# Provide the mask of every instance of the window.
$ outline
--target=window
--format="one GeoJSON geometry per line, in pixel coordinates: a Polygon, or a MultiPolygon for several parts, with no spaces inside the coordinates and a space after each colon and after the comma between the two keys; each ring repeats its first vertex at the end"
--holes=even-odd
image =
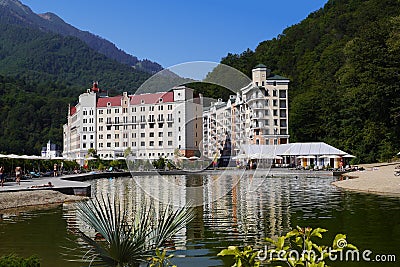
{"type": "Polygon", "coordinates": [[[141,129],[145,129],[145,124],[141,124],[141,129]]]}
{"type": "Polygon", "coordinates": [[[154,137],[154,132],[150,132],[149,135],[150,137],[154,137]]]}
{"type": "Polygon", "coordinates": [[[103,139],[103,134],[100,134],[99,137],[99,139],[103,139]]]}
{"type": "Polygon", "coordinates": [[[85,109],[83,112],[83,115],[87,115],[87,111],[85,109]]]}
{"type": "Polygon", "coordinates": [[[123,138],[126,138],[124,139],[128,138],[128,133],[124,133],[123,136],[123,138]]]}
{"type": "Polygon", "coordinates": [[[113,110],[115,111],[114,112],[115,114],[119,113],[119,109],[117,108],[113,110]]]}
{"type": "Polygon", "coordinates": [[[172,132],[168,132],[168,137],[172,137],[172,132]]]}
{"type": "Polygon", "coordinates": [[[145,142],[143,140],[141,143],[142,148],[143,147],[145,146],[145,142]]]}
{"type": "Polygon", "coordinates": [[[172,141],[168,141],[168,146],[172,146],[173,144],[173,142],[172,141]]]}
{"type": "Polygon", "coordinates": [[[119,134],[115,134],[115,139],[119,139],[119,134]]]}
{"type": "Polygon", "coordinates": [[[181,141],[181,136],[178,136],[178,141],[181,141]]]}
{"type": "Polygon", "coordinates": [[[274,109],[273,112],[273,116],[278,116],[278,110],[274,109]]]}
{"type": "Polygon", "coordinates": [[[103,126],[99,126],[99,131],[103,131],[103,126]]]}
{"type": "Polygon", "coordinates": [[[123,147],[127,147],[128,146],[128,142],[123,142],[123,147]]]}
{"type": "Polygon", "coordinates": [[[83,123],[87,123],[87,119],[83,119],[83,123]]]}
{"type": "Polygon", "coordinates": [[[158,126],[158,128],[163,128],[163,123],[159,123],[158,126]]]}
{"type": "Polygon", "coordinates": [[[101,148],[103,148],[103,143],[99,143],[98,146],[101,148]]]}
{"type": "Polygon", "coordinates": [[[136,133],[132,133],[132,138],[136,138],[136,133]]]}
{"type": "Polygon", "coordinates": [[[111,124],[111,118],[109,116],[107,119],[107,124],[111,124]]]}
{"type": "Polygon", "coordinates": [[[94,138],[94,136],[92,135],[90,135],[90,139],[93,140],[94,138]]]}
{"type": "Polygon", "coordinates": [[[111,134],[107,134],[107,139],[111,139],[111,134]]]}
{"type": "Polygon", "coordinates": [[[115,126],[115,130],[119,130],[119,126],[115,126]]]}
{"type": "Polygon", "coordinates": [[[135,107],[131,109],[133,111],[131,112],[136,112],[136,107],[135,107]]]}
{"type": "Polygon", "coordinates": [[[108,149],[109,148],[111,147],[111,143],[109,141],[107,144],[108,149]]]}
{"type": "Polygon", "coordinates": [[[260,143],[259,139],[256,139],[256,144],[259,145],[260,143]]]}
{"type": "Polygon", "coordinates": [[[82,146],[84,148],[86,148],[86,143],[83,143],[82,146]]]}
{"type": "Polygon", "coordinates": [[[94,144],[92,143],[90,143],[90,148],[93,148],[94,146],[94,144]]]}
{"type": "Polygon", "coordinates": [[[273,96],[276,97],[277,95],[277,90],[273,90],[273,96]]]}
{"type": "Polygon", "coordinates": [[[168,128],[172,128],[172,122],[168,122],[168,128]]]}
{"type": "Polygon", "coordinates": [[[278,104],[277,100],[273,100],[273,106],[277,106],[278,104]]]}
{"type": "Polygon", "coordinates": [[[103,123],[103,118],[99,118],[99,123],[103,123]]]}
{"type": "Polygon", "coordinates": [[[119,117],[115,117],[115,122],[116,124],[119,123],[119,117]]]}
{"type": "Polygon", "coordinates": [[[107,114],[111,114],[111,109],[107,109],[107,114]]]}
{"type": "Polygon", "coordinates": [[[154,141],[150,141],[149,144],[149,146],[154,146],[154,141]]]}
{"type": "Polygon", "coordinates": [[[145,133],[141,133],[141,137],[144,138],[145,137],[145,133]]]}
{"type": "Polygon", "coordinates": [[[83,135],[83,140],[86,140],[86,135],[83,135]]]}
{"type": "Polygon", "coordinates": [[[119,142],[115,142],[115,147],[119,147],[119,142]]]}
{"type": "Polygon", "coordinates": [[[111,126],[107,126],[107,131],[110,131],[111,130],[111,126]]]}
{"type": "Polygon", "coordinates": [[[158,135],[158,137],[163,137],[163,132],[159,132],[158,135]]]}
{"type": "Polygon", "coordinates": [[[159,146],[163,146],[163,141],[159,141],[158,144],[159,146]]]}
{"type": "Polygon", "coordinates": [[[274,119],[274,126],[278,126],[278,120],[276,119],[274,119]]]}
{"type": "Polygon", "coordinates": [[[132,147],[136,147],[136,142],[132,142],[132,147]]]}
{"type": "Polygon", "coordinates": [[[98,114],[103,114],[103,110],[99,110],[98,114]]]}
{"type": "Polygon", "coordinates": [[[172,110],[172,105],[168,105],[168,110],[172,110]]]}

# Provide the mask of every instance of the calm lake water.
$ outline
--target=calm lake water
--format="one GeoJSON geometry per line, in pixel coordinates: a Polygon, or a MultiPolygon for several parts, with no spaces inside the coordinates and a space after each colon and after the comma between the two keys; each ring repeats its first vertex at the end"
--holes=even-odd
{"type": "MultiPolygon", "coordinates": [[[[252,175],[243,176],[227,175],[224,179],[211,175],[192,175],[188,176],[141,177],[140,180],[131,178],[103,179],[91,181],[93,194],[111,193],[116,195],[121,199],[133,210],[140,206],[144,199],[149,199],[148,193],[156,198],[155,205],[156,209],[161,206],[158,201],[165,203],[183,204],[188,201],[205,203],[195,208],[195,218],[175,239],[174,263],[180,266],[230,266],[228,258],[216,256],[220,250],[230,245],[240,245],[247,244],[261,246],[264,238],[284,234],[297,225],[301,226],[322,227],[330,230],[325,235],[330,242],[337,233],[346,233],[349,242],[355,245],[361,250],[369,249],[375,254],[396,254],[397,263],[357,262],[333,262],[330,266],[400,266],[400,198],[345,192],[331,185],[336,178],[332,177],[289,177],[257,178],[252,175]]],[[[71,248],[78,247],[75,236],[70,232],[77,228],[86,231],[76,216],[73,204],[67,204],[62,206],[36,211],[27,211],[11,214],[3,214],[0,220],[0,255],[12,252],[25,256],[36,254],[42,258],[43,266],[83,266],[80,264],[66,261],[62,254],[66,251],[65,247],[71,248]]]]}

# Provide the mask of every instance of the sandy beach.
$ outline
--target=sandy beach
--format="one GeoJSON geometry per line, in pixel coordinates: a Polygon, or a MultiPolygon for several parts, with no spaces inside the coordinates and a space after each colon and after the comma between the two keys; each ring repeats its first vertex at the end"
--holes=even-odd
{"type": "Polygon", "coordinates": [[[51,190],[35,190],[33,191],[5,192],[0,194],[0,210],[19,208],[37,206],[60,204],[67,202],[79,201],[86,198],[82,196],[67,195],[51,190]]]}
{"type": "Polygon", "coordinates": [[[361,192],[366,192],[380,194],[393,195],[400,196],[400,176],[395,176],[394,173],[396,166],[400,165],[400,161],[395,163],[385,163],[377,164],[359,165],[365,168],[365,171],[360,171],[352,172],[344,174],[344,180],[335,182],[332,184],[338,187],[349,190],[361,192]]]}

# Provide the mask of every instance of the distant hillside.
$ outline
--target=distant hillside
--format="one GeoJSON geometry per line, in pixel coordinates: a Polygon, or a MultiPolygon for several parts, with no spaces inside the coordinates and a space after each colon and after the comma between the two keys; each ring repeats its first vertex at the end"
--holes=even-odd
{"type": "Polygon", "coordinates": [[[289,120],[291,141],[324,141],[356,155],[358,161],[367,162],[391,159],[400,149],[400,0],[329,0],[323,8],[311,14],[300,23],[286,29],[276,38],[260,43],[255,51],[247,50],[240,55],[228,54],[221,62],[237,68],[250,75],[251,69],[259,63],[265,64],[275,72],[291,79],[289,99],[290,103],[290,116],[289,120]]]}
{"type": "Polygon", "coordinates": [[[64,36],[71,36],[76,37],[86,43],[89,47],[111,59],[113,59],[119,62],[133,67],[138,70],[147,72],[152,74],[161,70],[162,68],[159,64],[148,60],[138,60],[137,57],[130,55],[119,49],[111,42],[89,32],[80,30],[65,22],[59,17],[53,13],[35,14],[28,6],[24,5],[18,0],[0,0],[0,24],[12,24],[37,29],[46,32],[50,32],[60,34],[64,36]]]}
{"type": "Polygon", "coordinates": [[[74,37],[64,37],[59,35],[21,27],[14,25],[6,25],[0,24],[0,74],[22,78],[37,82],[46,81],[50,81],[62,84],[80,86],[89,86],[93,80],[98,80],[103,88],[117,92],[125,91],[132,92],[136,90],[150,75],[147,73],[135,70],[128,66],[109,59],[105,56],[96,52],[90,48],[85,43],[74,37]]]}

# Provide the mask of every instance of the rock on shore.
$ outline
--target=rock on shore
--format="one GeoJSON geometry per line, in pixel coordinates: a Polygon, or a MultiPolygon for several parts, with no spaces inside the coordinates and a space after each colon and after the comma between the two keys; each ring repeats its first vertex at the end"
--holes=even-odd
{"type": "Polygon", "coordinates": [[[56,204],[61,204],[65,202],[69,202],[82,200],[86,198],[86,197],[70,195],[66,195],[56,191],[48,190],[35,190],[33,191],[5,192],[0,194],[0,210],[33,206],[45,205],[56,204]]]}

